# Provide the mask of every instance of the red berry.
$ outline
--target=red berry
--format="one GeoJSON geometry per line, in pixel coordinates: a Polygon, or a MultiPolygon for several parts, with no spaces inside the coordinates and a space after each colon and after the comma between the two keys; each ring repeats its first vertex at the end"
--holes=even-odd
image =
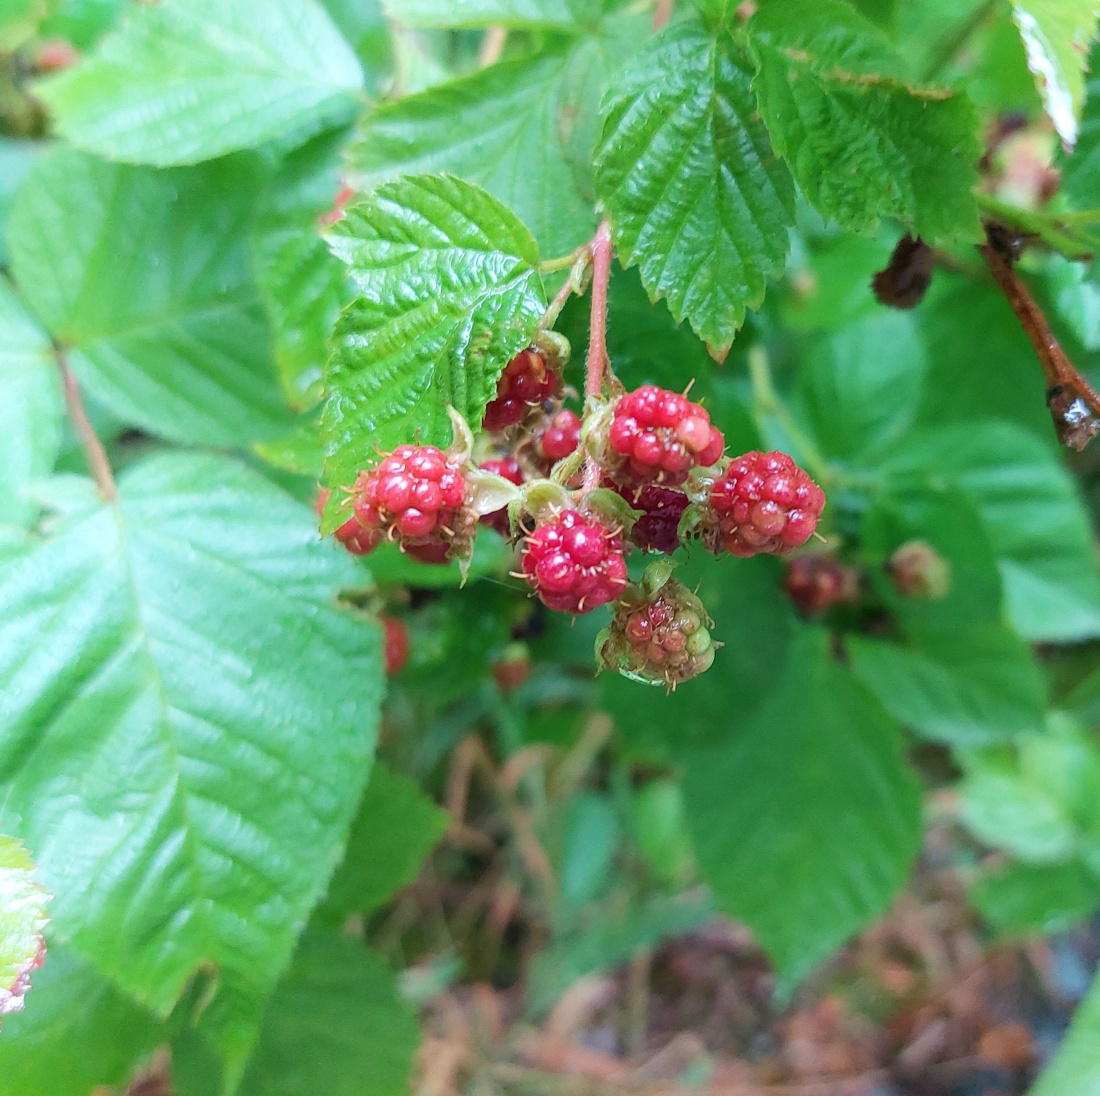
{"type": "MultiPolygon", "coordinates": [[[[354,516],[335,530],[334,537],[352,555],[364,555],[374,550],[381,541],[381,533],[364,528],[354,516]]],[[[315,505],[319,517],[323,512],[331,493],[328,488],[321,488],[315,505]]]]}
{"type": "Polygon", "coordinates": [[[837,604],[855,602],[859,597],[859,575],[856,570],[842,563],[833,556],[824,552],[810,555],[804,555],[792,560],[788,565],[784,581],[784,587],[790,599],[803,615],[810,617],[823,613],[837,604]]]}
{"type": "Polygon", "coordinates": [[[788,455],[780,452],[761,453],[754,451],[735,459],[712,486],[709,497],[708,546],[717,552],[725,551],[740,557],[749,557],[759,553],[783,554],[805,543],[814,532],[825,504],[824,492],[788,455]]]}
{"type": "Polygon", "coordinates": [[[677,490],[654,485],[631,489],[615,485],[605,480],[605,485],[613,487],[633,509],[642,511],[642,516],[637,519],[630,534],[631,541],[644,551],[672,554],[680,545],[678,527],[689,501],[686,495],[677,490]]]}
{"type": "Polygon", "coordinates": [[[529,409],[556,395],[561,379],[549,366],[544,355],[534,348],[529,348],[516,355],[505,368],[498,384],[496,396],[486,407],[483,423],[485,430],[498,431],[518,423],[527,415],[529,409]]]}
{"type": "Polygon", "coordinates": [[[611,623],[597,641],[597,655],[600,665],[649,684],[663,684],[669,689],[696,676],[712,666],[716,646],[709,632],[710,621],[701,600],[675,579],[665,579],[655,591],[645,580],[628,588],[616,605],[611,623]]]}
{"type": "Polygon", "coordinates": [[[575,511],[567,510],[540,526],[525,540],[522,561],[524,575],[549,609],[577,614],[588,612],[615,599],[626,585],[627,575],[621,536],[612,532],[598,520],[585,517],[575,511]]]}
{"type": "Polygon", "coordinates": [[[561,409],[552,416],[538,440],[538,449],[541,456],[552,463],[570,456],[579,447],[582,422],[576,413],[568,409],[561,409]]]}
{"type": "Polygon", "coordinates": [[[407,629],[402,620],[389,616],[381,616],[384,632],[384,658],[386,675],[392,677],[403,669],[408,659],[410,648],[410,641],[407,629]]]}
{"type": "Polygon", "coordinates": [[[384,537],[395,541],[412,556],[425,562],[443,562],[469,544],[470,522],[465,513],[466,481],[461,469],[462,462],[433,446],[401,445],[371,470],[360,473],[355,490],[355,520],[376,547],[384,537]]]}
{"type": "MultiPolygon", "coordinates": [[[[479,464],[480,468],[498,475],[519,487],[524,482],[523,471],[514,456],[498,459],[492,459],[479,464]]],[[[481,517],[480,522],[492,528],[503,537],[508,538],[510,534],[510,523],[507,509],[503,508],[481,517]]]]}
{"type": "Polygon", "coordinates": [[[649,384],[618,398],[607,435],[612,457],[606,467],[611,478],[623,483],[634,485],[653,483],[675,486],[684,482],[693,467],[710,467],[720,458],[724,449],[724,440],[720,431],[712,425],[707,410],[682,395],[649,384]]]}
{"type": "Polygon", "coordinates": [[[502,692],[509,693],[521,687],[529,677],[530,669],[530,658],[527,646],[520,641],[508,645],[497,660],[491,665],[491,672],[502,692]]]}

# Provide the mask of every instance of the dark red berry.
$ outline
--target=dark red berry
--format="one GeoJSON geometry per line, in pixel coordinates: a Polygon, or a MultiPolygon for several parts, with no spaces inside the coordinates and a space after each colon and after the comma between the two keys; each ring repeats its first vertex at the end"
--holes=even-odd
{"type": "Polygon", "coordinates": [[[725,442],[720,431],[711,424],[709,414],[698,404],[692,402],[682,395],[649,384],[618,398],[608,430],[609,460],[605,467],[610,477],[622,483],[637,484],[656,483],[672,486],[684,483],[691,468],[712,466],[722,455],[725,442]]]}
{"type": "Polygon", "coordinates": [[[387,676],[394,676],[403,669],[408,659],[410,648],[410,641],[407,629],[403,621],[397,618],[389,616],[382,616],[381,620],[384,631],[384,652],[385,672],[387,676]]]}
{"type": "Polygon", "coordinates": [[[631,541],[644,551],[672,554],[680,545],[678,527],[689,501],[683,491],[652,485],[632,489],[615,485],[605,480],[606,485],[612,486],[634,510],[642,511],[642,516],[637,519],[630,534],[631,541]]]}
{"type": "MultiPolygon", "coordinates": [[[[514,457],[507,457],[498,459],[492,459],[481,463],[479,467],[483,470],[491,472],[518,486],[522,485],[524,479],[522,469],[514,457]]],[[[510,523],[507,509],[504,508],[482,516],[479,521],[492,528],[502,536],[507,538],[510,534],[510,523]]]]}
{"type": "Polygon", "coordinates": [[[716,647],[709,630],[710,622],[700,598],[674,579],[665,579],[656,590],[652,589],[648,579],[628,588],[616,605],[611,623],[597,642],[597,657],[602,667],[612,669],[637,680],[672,688],[699,675],[712,665],[716,647]]]}
{"type": "Polygon", "coordinates": [[[811,617],[825,612],[837,604],[855,602],[859,597],[859,574],[855,569],[842,563],[833,556],[825,552],[809,555],[803,555],[789,562],[784,580],[784,587],[790,599],[803,615],[811,617]]]}
{"type": "Polygon", "coordinates": [[[568,509],[540,526],[525,540],[522,561],[523,570],[527,580],[547,607],[554,610],[578,614],[588,612],[615,599],[626,585],[627,575],[621,535],[614,533],[597,520],[568,509]]]}
{"type": "Polygon", "coordinates": [[[360,526],[379,541],[384,537],[395,541],[411,555],[426,562],[444,562],[468,544],[470,523],[464,511],[467,486],[460,459],[448,455],[434,446],[402,445],[373,469],[360,473],[355,490],[355,517],[360,526]]]}
{"type": "Polygon", "coordinates": [[[519,423],[531,408],[554,396],[559,389],[560,377],[549,365],[544,355],[534,348],[529,348],[516,355],[505,368],[499,382],[495,398],[487,405],[483,421],[484,428],[491,431],[498,431],[519,423]]]}
{"type": "Polygon", "coordinates": [[[543,458],[552,463],[562,460],[574,453],[579,446],[582,423],[580,417],[570,409],[561,409],[550,418],[537,443],[539,453],[543,458]]]}
{"type": "Polygon", "coordinates": [[[711,488],[705,534],[709,548],[717,552],[725,551],[740,557],[749,557],[760,553],[783,554],[805,543],[814,532],[825,504],[824,492],[788,455],[780,452],[761,453],[754,451],[734,459],[711,488]]]}
{"type": "MultiPolygon", "coordinates": [[[[374,550],[382,540],[380,532],[365,529],[353,516],[334,531],[334,538],[352,555],[364,555],[374,550]]],[[[328,488],[320,488],[316,508],[318,515],[322,514],[331,493],[328,488]]]]}

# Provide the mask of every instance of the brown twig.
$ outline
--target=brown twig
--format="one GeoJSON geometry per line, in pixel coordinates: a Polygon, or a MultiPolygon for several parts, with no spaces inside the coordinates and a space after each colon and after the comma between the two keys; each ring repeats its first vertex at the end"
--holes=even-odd
{"type": "Polygon", "coordinates": [[[91,474],[102,497],[109,503],[116,503],[118,496],[117,487],[106,451],[86,413],[78,384],[69,364],[65,350],[55,345],[54,353],[61,375],[65,401],[68,413],[85,454],[91,474]]]}
{"type": "Polygon", "coordinates": [[[1046,379],[1046,399],[1060,442],[1076,450],[1081,451],[1100,430],[1100,397],[1071,362],[1052,330],[1042,309],[1014,269],[1015,254],[1004,230],[995,224],[988,224],[987,243],[979,249],[992,275],[1008,301],[1036,352],[1046,379]]]}
{"type": "MultiPolygon", "coordinates": [[[[608,363],[606,336],[609,279],[613,250],[610,223],[605,219],[600,225],[591,245],[592,269],[590,334],[587,361],[586,396],[598,398],[602,394],[604,373],[608,363]]],[[[583,489],[585,494],[599,485],[601,474],[599,465],[590,457],[586,465],[583,489]]]]}

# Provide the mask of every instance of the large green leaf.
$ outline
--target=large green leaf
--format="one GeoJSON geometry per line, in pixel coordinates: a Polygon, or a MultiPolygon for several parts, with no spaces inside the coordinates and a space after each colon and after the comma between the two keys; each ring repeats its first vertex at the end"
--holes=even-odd
{"type": "Polygon", "coordinates": [[[1100,578],[1097,574],[1093,536],[1074,483],[1046,444],[1020,428],[1003,422],[969,422],[928,432],[913,433],[883,465],[881,472],[895,484],[956,485],[970,498],[990,539],[1003,579],[1009,619],[1020,634],[1033,641],[1069,641],[1100,635],[1100,578]]]}
{"type": "Polygon", "coordinates": [[[133,6],[117,29],[102,40],[94,52],[81,63],[38,84],[38,92],[50,109],[58,132],[76,146],[114,160],[163,166],[195,163],[299,130],[316,127],[362,89],[362,74],[357,59],[317,0],[164,0],[161,4],[133,6]]]}
{"type": "Polygon", "coordinates": [[[53,358],[49,339],[26,312],[6,278],[0,277],[0,523],[29,526],[37,509],[26,493],[29,484],[52,471],[61,446],[63,408],[58,367],[53,358]]]}
{"type": "Polygon", "coordinates": [[[1010,862],[998,866],[980,876],[971,888],[971,898],[981,914],[999,932],[1007,934],[1050,934],[1064,932],[1083,921],[1100,905],[1100,881],[1077,860],[1065,863],[1036,865],[1010,862]]]}
{"type": "Polygon", "coordinates": [[[609,77],[633,51],[646,20],[619,21],[600,25],[592,34],[561,41],[538,54],[498,64],[467,77],[379,107],[364,120],[361,136],[349,152],[353,176],[368,186],[399,173],[446,171],[479,184],[514,210],[535,235],[545,255],[565,254],[590,238],[595,225],[589,169],[598,128],[598,107],[609,77]]]}
{"type": "Polygon", "coordinates": [[[350,914],[364,914],[383,904],[398,890],[413,880],[424,858],[448,828],[450,817],[421,793],[413,781],[392,771],[382,763],[376,763],[349,835],[344,859],[331,880],[322,912],[326,918],[341,922],[350,914]]]}
{"type": "Polygon", "coordinates": [[[418,437],[423,444],[449,444],[452,429],[447,410],[449,404],[477,429],[506,362],[528,343],[545,308],[535,240],[513,214],[480,188],[447,176],[410,176],[382,185],[332,229],[332,249],[346,263],[359,296],[344,312],[335,333],[336,349],[328,370],[325,420],[329,456],[327,480],[338,487],[352,483],[358,470],[376,459],[377,453],[418,437]]]}
{"type": "Polygon", "coordinates": [[[275,432],[286,418],[268,350],[268,335],[250,269],[246,237],[256,190],[263,181],[251,159],[243,157],[207,167],[160,172],[108,164],[72,150],[58,149],[37,163],[17,197],[9,228],[13,267],[21,292],[58,342],[68,348],[74,369],[92,393],[116,415],[153,433],[188,443],[235,446],[275,432]]]}
{"type": "Polygon", "coordinates": [[[1013,0],[1012,11],[1026,50],[1028,65],[1034,75],[1046,111],[1063,142],[1072,148],[1078,137],[1080,117],[1085,96],[1085,75],[1090,47],[1096,34],[1100,10],[1092,0],[1013,0]]]}
{"type": "Polygon", "coordinates": [[[1072,155],[1064,159],[1062,166],[1062,190],[1079,209],[1094,209],[1100,207],[1100,46],[1093,46],[1088,67],[1090,74],[1085,87],[1086,96],[1080,122],[1079,134],[1072,155]]]}
{"type": "Polygon", "coordinates": [[[51,943],[48,961],[36,978],[28,1009],[6,1020],[0,1042],[0,1067],[4,1096],[87,1096],[100,1085],[124,1085],[136,1063],[160,1041],[163,1033],[153,1017],[126,997],[113,983],[79,960],[69,949],[51,943]]]}
{"type": "Polygon", "coordinates": [[[22,1010],[30,982],[31,973],[41,965],[45,950],[43,931],[49,919],[46,912],[49,894],[34,878],[34,862],[17,839],[0,834],[0,1017],[22,1010]]]}
{"type": "Polygon", "coordinates": [[[270,181],[258,205],[251,243],[256,280],[273,329],[275,358],[288,400],[299,406],[310,406],[319,399],[324,366],[329,354],[329,338],[341,309],[350,297],[343,266],[332,254],[322,237],[323,217],[333,211],[340,186],[340,160],[345,134],[341,129],[325,134],[290,154],[270,181]]]}
{"type": "Polygon", "coordinates": [[[909,87],[899,76],[900,66],[879,30],[839,0],[779,0],[762,6],[750,25],[760,70],[754,85],[763,117],[776,149],[786,159],[804,193],[823,215],[854,231],[873,231],[882,217],[897,217],[915,233],[929,239],[974,238],[979,230],[977,208],[971,192],[977,181],[975,164],[980,154],[977,117],[966,95],[909,87]]]}
{"type": "Polygon", "coordinates": [[[327,1096],[406,1096],[409,1091],[411,1066],[420,1038],[412,1010],[399,998],[395,979],[381,958],[366,950],[360,941],[315,929],[304,936],[289,971],[278,987],[267,1012],[257,1048],[239,1090],[240,1096],[302,1096],[306,1093],[323,1093],[327,1096]]]}
{"type": "Polygon", "coordinates": [[[718,352],[728,348],[749,307],[760,306],[768,277],[781,273],[788,248],[788,230],[792,219],[793,189],[789,175],[774,154],[759,119],[751,92],[752,68],[731,35],[711,36],[695,18],[687,18],[666,29],[640,54],[610,92],[604,108],[607,116],[597,159],[597,192],[611,217],[618,254],[624,265],[638,264],[643,282],[652,299],[665,298],[677,323],[687,317],[695,331],[718,352]]]}
{"type": "Polygon", "coordinates": [[[778,966],[781,983],[788,990],[837,946],[883,911],[904,882],[920,841],[920,792],[917,780],[904,761],[897,727],[848,673],[829,659],[825,633],[805,632],[785,674],[754,716],[729,731],[723,743],[684,754],[686,811],[700,866],[722,909],[747,924],[778,966]]]}
{"type": "Polygon", "coordinates": [[[369,767],[374,742],[381,677],[378,630],[337,610],[332,601],[338,587],[354,581],[356,568],[316,535],[315,516],[254,473],[227,459],[166,454],[136,465],[121,479],[118,506],[85,505],[56,537],[10,560],[0,576],[0,818],[36,848],[44,881],[56,895],[52,908],[57,937],[159,1015],[167,1012],[198,967],[216,968],[230,1028],[219,1035],[235,1055],[246,1051],[264,999],[288,962],[298,928],[322,893],[336,863],[369,767]]]}
{"type": "Polygon", "coordinates": [[[1069,1030],[1049,1066],[1041,1075],[1037,1083],[1029,1091],[1028,1096],[1100,1096],[1100,980],[1095,980],[1087,995],[1078,1007],[1069,1030]]]}

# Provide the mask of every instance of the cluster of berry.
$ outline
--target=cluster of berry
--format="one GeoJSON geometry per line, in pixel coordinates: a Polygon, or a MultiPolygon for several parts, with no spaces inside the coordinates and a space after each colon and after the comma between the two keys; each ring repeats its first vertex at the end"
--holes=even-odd
{"type": "Polygon", "coordinates": [[[631,676],[672,686],[706,669],[714,658],[707,618],[700,601],[671,577],[666,564],[631,587],[624,554],[632,548],[669,555],[686,540],[697,539],[710,551],[744,557],[761,553],[784,554],[808,541],[826,503],[822,490],[785,454],[752,452],[730,460],[724,457],[725,440],[703,407],[686,396],[650,385],[588,402],[584,420],[562,405],[560,339],[552,353],[531,346],[509,362],[484,417],[481,462],[473,460],[473,443],[461,425],[451,449],[404,444],[362,473],[348,493],[352,515],[335,533],[349,551],[363,555],[388,539],[422,562],[468,559],[478,522],[519,543],[521,576],[548,608],[577,615],[614,602],[614,620],[598,646],[599,662],[631,676]],[[590,464],[583,488],[579,477],[585,458],[590,464]]]}

